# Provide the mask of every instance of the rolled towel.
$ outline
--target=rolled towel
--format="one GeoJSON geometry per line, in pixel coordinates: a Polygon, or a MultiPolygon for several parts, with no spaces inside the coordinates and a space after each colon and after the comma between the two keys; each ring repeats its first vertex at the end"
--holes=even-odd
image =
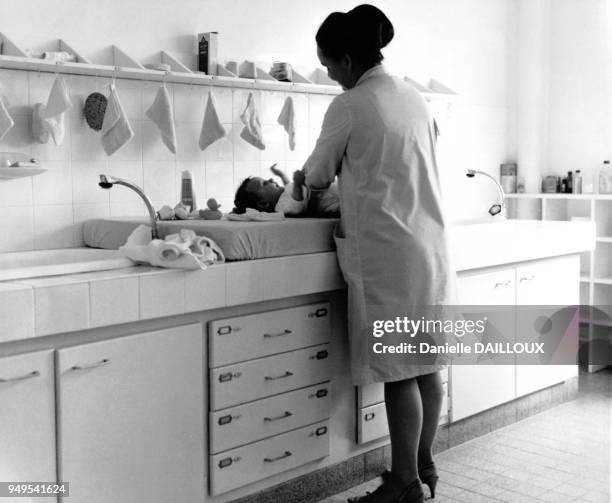
{"type": "Polygon", "coordinates": [[[254,101],[253,93],[251,92],[248,96],[246,106],[240,117],[241,120],[244,125],[240,135],[244,140],[259,149],[265,150],[265,145],[263,141],[261,122],[260,122],[254,101]]]}
{"type": "Polygon", "coordinates": [[[162,141],[172,153],[176,154],[177,143],[172,103],[168,92],[164,84],[158,90],[154,101],[145,114],[157,125],[160,130],[162,141]]]}
{"type": "Polygon", "coordinates": [[[3,100],[0,97],[0,141],[14,125],[14,121],[11,116],[4,104],[3,100]]]}
{"type": "Polygon", "coordinates": [[[44,117],[46,121],[46,126],[55,144],[60,146],[65,136],[64,113],[72,107],[67,86],[63,77],[59,74],[55,80],[48,98],[44,113],[44,117]]]}
{"type": "Polygon", "coordinates": [[[227,132],[221,123],[217,113],[212,93],[210,91],[209,93],[207,102],[199,140],[199,146],[202,151],[218,140],[226,136],[227,132]]]}
{"type": "Polygon", "coordinates": [[[278,123],[283,126],[288,135],[288,141],[290,150],[293,151],[295,148],[295,117],[293,100],[291,96],[286,98],[286,99],[283,107],[277,120],[278,123]]]}
{"type": "Polygon", "coordinates": [[[110,84],[110,94],[108,100],[101,132],[102,138],[102,145],[107,155],[111,155],[133,138],[134,133],[123,110],[114,85],[110,84]]]}

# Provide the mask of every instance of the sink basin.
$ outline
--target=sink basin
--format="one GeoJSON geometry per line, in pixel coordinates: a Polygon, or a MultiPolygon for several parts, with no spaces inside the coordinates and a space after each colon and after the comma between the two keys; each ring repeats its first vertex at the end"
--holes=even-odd
{"type": "Polygon", "coordinates": [[[106,270],[130,267],[135,264],[129,259],[124,257],[116,250],[106,250],[91,248],[69,248],[65,249],[44,250],[6,253],[0,253],[0,281],[30,278],[37,277],[79,273],[84,272],[106,270]]]}

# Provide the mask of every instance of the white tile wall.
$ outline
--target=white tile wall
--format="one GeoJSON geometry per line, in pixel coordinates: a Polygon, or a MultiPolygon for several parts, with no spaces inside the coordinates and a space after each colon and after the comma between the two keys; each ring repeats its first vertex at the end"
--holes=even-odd
{"type": "Polygon", "coordinates": [[[181,172],[186,169],[193,171],[198,207],[204,207],[208,198],[215,197],[226,212],[231,210],[237,183],[248,176],[270,176],[268,168],[274,161],[289,174],[304,162],[309,152],[311,131],[318,132],[323,114],[333,96],[311,96],[299,93],[253,91],[264,129],[265,152],[254,148],[239,137],[242,127],[239,117],[244,108],[249,91],[214,87],[212,91],[220,118],[229,134],[203,152],[197,146],[209,88],[195,85],[166,84],[174,103],[178,148],[175,156],[163,145],[157,128],[145,115],[160,84],[117,79],[116,87],[124,110],[135,133],[134,138],[111,157],[107,156],[101,146],[99,133],[88,127],[82,114],[82,107],[88,95],[95,91],[107,94],[109,79],[84,76],[65,76],[73,104],[66,118],[66,135],[62,145],[35,143],[31,134],[32,106],[39,102],[46,103],[55,76],[51,74],[0,69],[0,93],[15,121],[15,126],[0,142],[0,151],[21,152],[39,159],[48,172],[35,177],[0,182],[0,211],[4,218],[0,219],[0,252],[82,246],[81,221],[106,216],[144,215],[146,211],[138,196],[127,188],[117,186],[107,192],[98,187],[98,174],[105,173],[125,178],[143,187],[157,209],[166,203],[173,206],[179,201],[181,172]],[[276,120],[288,95],[293,96],[296,116],[298,147],[292,153],[288,147],[286,133],[276,120]]]}

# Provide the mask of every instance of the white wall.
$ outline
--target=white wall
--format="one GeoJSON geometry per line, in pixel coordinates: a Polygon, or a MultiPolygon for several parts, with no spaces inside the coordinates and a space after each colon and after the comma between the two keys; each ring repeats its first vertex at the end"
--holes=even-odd
{"type": "MultiPolygon", "coordinates": [[[[46,99],[52,76],[4,70],[0,72],[0,92],[16,116],[17,127],[0,142],[0,150],[20,150],[40,158],[50,170],[43,176],[11,182],[0,182],[0,209],[9,218],[0,220],[1,251],[80,245],[79,221],[96,216],[143,213],[142,205],[131,195],[113,189],[110,194],[97,190],[95,175],[102,170],[142,183],[157,204],[176,204],[181,169],[195,170],[199,200],[215,195],[228,211],[236,184],[246,175],[263,173],[272,161],[280,161],[288,171],[300,167],[314,141],[326,103],[323,97],[303,97],[300,150],[292,154],[284,147],[282,131],[273,124],[281,96],[272,93],[261,97],[271,147],[262,154],[237,140],[202,155],[195,146],[206,88],[172,85],[181,152],[175,157],[164,150],[151,123],[142,115],[153,98],[154,84],[119,82],[120,95],[134,122],[138,137],[109,159],[102,152],[95,135],[84,123],[77,106],[73,110],[64,147],[34,146],[29,132],[32,104],[46,99]]],[[[443,121],[440,157],[446,195],[453,219],[467,218],[484,212],[496,194],[489,182],[464,178],[465,168],[479,169],[497,175],[499,164],[516,157],[515,119],[516,57],[517,8],[514,0],[383,0],[376,2],[395,24],[397,36],[384,53],[390,71],[426,83],[432,76],[459,93],[450,111],[450,120],[443,121]]],[[[94,4],[73,0],[20,0],[0,3],[1,28],[24,48],[39,48],[55,38],[63,38],[94,62],[109,63],[109,44],[115,44],[140,61],[147,62],[161,49],[182,54],[192,52],[197,31],[220,31],[220,56],[225,59],[284,60],[313,69],[316,65],[314,34],[319,24],[331,10],[348,10],[357,2],[317,0],[307,2],[258,0],[101,1],[94,4]]],[[[104,79],[70,77],[69,84],[77,105],[90,92],[103,89],[104,79]]],[[[226,118],[229,128],[243,102],[243,92],[225,98],[226,118]]]]}

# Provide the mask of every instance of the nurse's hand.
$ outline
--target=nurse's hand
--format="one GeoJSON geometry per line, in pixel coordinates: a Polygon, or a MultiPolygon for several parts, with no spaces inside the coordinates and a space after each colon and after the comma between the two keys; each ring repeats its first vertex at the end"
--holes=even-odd
{"type": "Polygon", "coordinates": [[[302,170],[298,170],[293,173],[293,181],[296,186],[303,186],[305,182],[305,174],[302,170]]]}

